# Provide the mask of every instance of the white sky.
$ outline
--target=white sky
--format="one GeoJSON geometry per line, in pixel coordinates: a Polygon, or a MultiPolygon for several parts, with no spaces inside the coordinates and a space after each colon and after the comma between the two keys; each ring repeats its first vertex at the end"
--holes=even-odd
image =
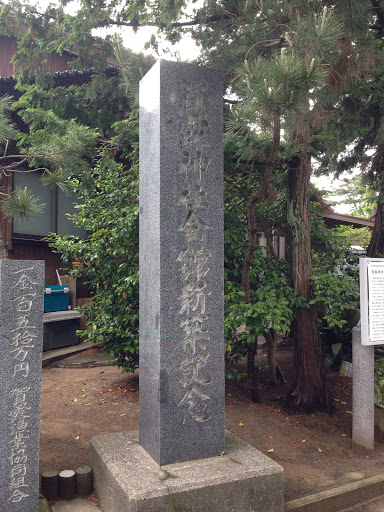
{"type": "MultiPolygon", "coordinates": [[[[345,183],[341,180],[337,179],[333,179],[328,176],[324,176],[320,177],[312,177],[311,182],[320,190],[332,191],[345,183]]],[[[352,214],[352,210],[350,205],[344,204],[338,204],[332,207],[337,213],[346,214],[352,214]]],[[[342,200],[344,196],[330,196],[329,199],[335,201],[342,200]]],[[[343,173],[340,177],[346,178],[351,177],[354,173],[343,173]]]]}

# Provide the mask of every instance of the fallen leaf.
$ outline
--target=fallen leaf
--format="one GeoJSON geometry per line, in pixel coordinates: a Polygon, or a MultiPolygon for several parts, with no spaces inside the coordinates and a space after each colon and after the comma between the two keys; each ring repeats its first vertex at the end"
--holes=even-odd
{"type": "Polygon", "coordinates": [[[244,427],[245,426],[241,421],[239,424],[240,427],[244,427]]]}
{"type": "Polygon", "coordinates": [[[342,437],[347,437],[347,434],[341,434],[342,437]]]}
{"type": "Polygon", "coordinates": [[[230,393],[228,393],[228,396],[232,396],[232,394],[230,393]]]}
{"type": "Polygon", "coordinates": [[[334,400],[338,402],[339,401],[341,400],[336,398],[334,400]]]}
{"type": "Polygon", "coordinates": [[[79,400],[77,399],[72,400],[75,402],[76,402],[79,400]]]}
{"type": "Polygon", "coordinates": [[[233,409],[235,407],[233,406],[229,406],[230,409],[233,409]]]}
{"type": "Polygon", "coordinates": [[[274,451],[274,449],[272,448],[267,451],[269,453],[273,453],[274,451]]]}
{"type": "Polygon", "coordinates": [[[348,402],[342,401],[341,400],[341,404],[346,405],[347,403],[348,402]]]}
{"type": "Polygon", "coordinates": [[[306,439],[304,439],[303,438],[302,443],[306,443],[306,439]]]}
{"type": "Polygon", "coordinates": [[[85,392],[87,390],[83,389],[82,388],[82,392],[85,392]]]}
{"type": "Polygon", "coordinates": [[[74,440],[79,440],[79,436],[78,436],[74,438],[76,439],[74,440]]]}
{"type": "Polygon", "coordinates": [[[86,397],[86,395],[82,395],[82,397],[86,397]]]}
{"type": "Polygon", "coordinates": [[[114,390],[111,388],[107,390],[110,392],[112,392],[114,390]]]}
{"type": "Polygon", "coordinates": [[[121,416],[121,417],[126,415],[126,413],[123,413],[119,415],[121,416]]]}
{"type": "Polygon", "coordinates": [[[318,451],[321,453],[323,450],[320,448],[318,448],[318,451]]]}
{"type": "Polygon", "coordinates": [[[352,411],[345,411],[346,413],[351,414],[352,414],[352,411]]]}
{"type": "Polygon", "coordinates": [[[118,401],[117,403],[112,403],[112,405],[118,405],[118,401]]]}

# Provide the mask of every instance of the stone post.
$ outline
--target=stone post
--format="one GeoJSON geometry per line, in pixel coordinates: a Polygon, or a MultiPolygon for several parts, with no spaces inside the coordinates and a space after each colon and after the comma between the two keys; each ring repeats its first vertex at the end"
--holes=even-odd
{"type": "Polygon", "coordinates": [[[159,465],[220,455],[224,450],[224,337],[223,302],[223,86],[221,73],[211,69],[160,60],[140,82],[140,430],[140,443],[159,465]]]}
{"type": "Polygon", "coordinates": [[[0,416],[0,512],[37,512],[39,496],[39,457],[41,378],[43,337],[43,305],[44,261],[0,260],[0,401],[2,409],[0,416]]]}
{"type": "Polygon", "coordinates": [[[352,426],[352,443],[354,447],[358,448],[362,447],[370,451],[374,450],[374,346],[361,345],[361,326],[353,327],[352,334],[352,352],[353,374],[352,411],[353,411],[352,426]]]}

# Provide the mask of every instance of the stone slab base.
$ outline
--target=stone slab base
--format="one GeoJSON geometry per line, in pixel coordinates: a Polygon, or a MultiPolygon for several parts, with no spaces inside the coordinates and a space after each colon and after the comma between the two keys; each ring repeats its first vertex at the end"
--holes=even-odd
{"type": "Polygon", "coordinates": [[[105,435],[92,438],[90,444],[90,454],[96,492],[103,512],[284,512],[284,502],[283,468],[273,461],[231,433],[226,432],[226,453],[215,457],[172,464],[160,467],[139,444],[137,431],[105,435]]]}

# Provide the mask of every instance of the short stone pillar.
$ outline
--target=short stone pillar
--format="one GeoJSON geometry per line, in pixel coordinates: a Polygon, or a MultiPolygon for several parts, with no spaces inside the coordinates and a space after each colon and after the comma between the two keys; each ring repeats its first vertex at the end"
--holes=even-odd
{"type": "Polygon", "coordinates": [[[352,443],[355,448],[359,449],[363,448],[369,451],[374,451],[374,346],[361,345],[361,326],[353,327],[352,334],[352,346],[353,380],[352,407],[353,412],[352,425],[352,443]]]}
{"type": "Polygon", "coordinates": [[[44,261],[0,260],[0,401],[2,410],[0,416],[0,512],[37,512],[39,504],[39,456],[41,381],[43,337],[43,313],[44,261]]]}

